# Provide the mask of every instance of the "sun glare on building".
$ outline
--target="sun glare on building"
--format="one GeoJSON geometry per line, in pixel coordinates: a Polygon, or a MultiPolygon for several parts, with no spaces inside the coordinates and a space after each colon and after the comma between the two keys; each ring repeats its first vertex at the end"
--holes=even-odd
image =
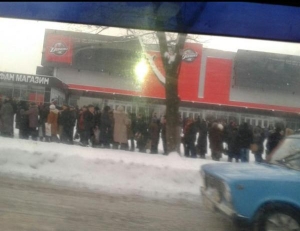
{"type": "Polygon", "coordinates": [[[137,80],[139,83],[143,83],[146,75],[148,72],[148,64],[147,66],[146,60],[142,59],[142,60],[138,62],[135,68],[135,73],[137,80]]]}

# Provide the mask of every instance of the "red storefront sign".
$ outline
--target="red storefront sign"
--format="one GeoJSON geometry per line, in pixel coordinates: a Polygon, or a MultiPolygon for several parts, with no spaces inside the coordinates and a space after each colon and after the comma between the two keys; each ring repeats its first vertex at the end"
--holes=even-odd
{"type": "Polygon", "coordinates": [[[45,57],[46,61],[51,62],[64,63],[68,64],[72,64],[73,48],[72,38],[66,36],[53,34],[49,34],[46,36],[45,47],[45,57]]]}
{"type": "MultiPolygon", "coordinates": [[[[201,62],[202,52],[202,45],[193,43],[186,43],[184,47],[178,82],[178,92],[181,99],[184,100],[196,101],[198,98],[199,81],[200,73],[201,62]]],[[[162,58],[159,52],[147,52],[152,58],[155,69],[149,65],[149,72],[145,79],[142,91],[142,95],[146,97],[161,98],[165,98],[165,89],[164,85],[165,79],[165,74],[162,62],[162,58]]],[[[168,55],[166,53],[165,59],[168,55]]]]}

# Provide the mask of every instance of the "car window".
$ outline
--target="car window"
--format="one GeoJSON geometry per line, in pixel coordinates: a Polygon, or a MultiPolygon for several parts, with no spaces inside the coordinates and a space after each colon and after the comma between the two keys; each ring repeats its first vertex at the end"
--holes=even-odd
{"type": "MultiPolygon", "coordinates": [[[[134,29],[0,18],[0,56],[6,57],[0,60],[0,173],[16,173],[31,179],[38,178],[55,183],[70,182],[65,186],[102,190],[123,194],[130,192],[135,195],[159,198],[192,200],[194,208],[188,214],[179,214],[178,217],[189,217],[178,230],[189,229],[185,225],[195,221],[196,230],[234,230],[220,220],[215,227],[215,220],[209,221],[208,227],[200,227],[199,212],[206,211],[199,201],[199,187],[202,183],[199,173],[199,167],[207,163],[244,162],[262,162],[268,155],[272,156],[270,163],[300,170],[300,139],[291,138],[268,145],[275,130],[280,128],[281,137],[289,136],[285,129],[289,129],[294,133],[300,129],[299,111],[300,67],[300,48],[298,44],[272,41],[189,34],[179,51],[174,53],[174,41],[182,41],[173,33],[163,32],[168,42],[163,53],[156,31],[140,31],[134,29]],[[165,72],[176,73],[176,87],[167,92],[167,77],[173,76],[165,72]],[[167,106],[178,106],[178,110],[167,113],[167,106]],[[175,61],[180,63],[180,68],[172,70],[175,61]],[[170,100],[166,104],[166,98],[171,95],[170,100]],[[29,117],[29,108],[34,112],[29,117]],[[176,88],[179,94],[173,94],[176,88]],[[254,138],[253,130],[257,131],[254,138]]],[[[125,230],[141,230],[141,226],[131,227],[125,230]]],[[[131,206],[125,206],[130,211],[122,213],[132,215],[131,206]]],[[[120,222],[133,219],[120,217],[120,222]]],[[[171,231],[175,228],[174,224],[169,224],[171,231]]],[[[150,214],[148,220],[153,224],[153,219],[150,214]]],[[[166,214],[156,213],[160,218],[166,214]]],[[[166,219],[159,219],[164,223],[166,219]]]]}

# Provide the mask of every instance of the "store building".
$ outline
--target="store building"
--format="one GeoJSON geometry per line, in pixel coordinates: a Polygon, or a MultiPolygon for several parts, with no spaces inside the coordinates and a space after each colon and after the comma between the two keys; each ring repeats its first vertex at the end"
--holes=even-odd
{"type": "Polygon", "coordinates": [[[21,100],[29,101],[33,101],[37,103],[41,103],[55,101],[60,105],[65,101],[66,97],[67,90],[68,86],[55,77],[51,76],[37,75],[31,75],[18,73],[6,72],[0,72],[0,94],[1,98],[8,97],[12,98],[18,101],[21,100]]]}
{"type": "MultiPolygon", "coordinates": [[[[141,45],[137,38],[128,36],[122,37],[108,36],[47,29],[45,32],[41,66],[37,67],[36,75],[27,75],[2,72],[1,77],[0,93],[22,99],[49,102],[57,100],[60,105],[64,101],[71,105],[77,105],[81,107],[88,104],[93,104],[102,108],[107,105],[114,109],[123,104],[128,113],[144,112],[149,115],[155,111],[159,115],[164,115],[165,81],[162,58],[170,57],[172,53],[167,53],[162,57],[157,45],[141,45]],[[141,76],[136,72],[141,66],[148,71],[141,76]]],[[[245,121],[253,125],[269,126],[279,119],[284,118],[291,128],[300,128],[299,117],[300,108],[299,91],[300,58],[298,56],[284,55],[263,52],[239,50],[235,52],[231,52],[207,48],[203,48],[202,44],[190,43],[185,43],[179,77],[179,95],[181,99],[180,112],[183,118],[187,116],[231,120],[235,120],[240,123],[245,121]]]]}

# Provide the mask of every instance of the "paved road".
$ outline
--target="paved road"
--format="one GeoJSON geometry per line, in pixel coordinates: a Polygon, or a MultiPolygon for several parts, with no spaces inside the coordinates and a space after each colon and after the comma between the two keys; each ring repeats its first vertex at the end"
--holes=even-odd
{"type": "Polygon", "coordinates": [[[172,201],[158,200],[133,196],[111,195],[84,190],[74,189],[51,185],[34,180],[28,180],[14,179],[6,176],[0,175],[0,231],[74,231],[115,231],[119,230],[130,231],[170,231],[229,231],[234,230],[233,226],[228,220],[209,212],[203,207],[201,202],[181,201],[172,201]]]}

